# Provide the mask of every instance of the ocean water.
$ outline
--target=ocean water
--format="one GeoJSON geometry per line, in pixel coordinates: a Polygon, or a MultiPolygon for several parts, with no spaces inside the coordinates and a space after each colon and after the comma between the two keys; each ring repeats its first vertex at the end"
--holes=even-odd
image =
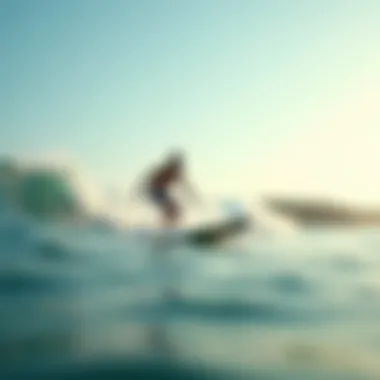
{"type": "Polygon", "coordinates": [[[380,230],[309,230],[289,236],[252,236],[241,244],[234,244],[218,249],[195,249],[177,244],[167,248],[158,248],[146,235],[125,231],[104,231],[66,226],[45,226],[30,222],[20,223],[0,223],[0,379],[290,379],[380,379],[380,230]]]}

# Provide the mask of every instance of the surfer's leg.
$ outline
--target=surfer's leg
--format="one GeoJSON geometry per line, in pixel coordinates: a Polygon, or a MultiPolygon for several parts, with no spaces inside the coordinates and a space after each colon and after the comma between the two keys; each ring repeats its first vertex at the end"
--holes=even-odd
{"type": "Polygon", "coordinates": [[[163,227],[170,228],[176,226],[178,222],[179,216],[179,207],[175,201],[170,197],[166,190],[167,189],[153,189],[151,193],[151,197],[154,203],[158,208],[161,214],[163,227]]]}
{"type": "Polygon", "coordinates": [[[179,220],[180,214],[179,206],[178,206],[176,202],[168,197],[167,196],[166,202],[163,204],[164,224],[167,227],[173,227],[177,225],[179,220]]]}

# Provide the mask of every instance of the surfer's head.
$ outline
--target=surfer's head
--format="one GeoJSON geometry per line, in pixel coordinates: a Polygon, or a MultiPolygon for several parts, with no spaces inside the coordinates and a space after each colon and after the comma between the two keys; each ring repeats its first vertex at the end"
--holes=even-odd
{"type": "Polygon", "coordinates": [[[177,150],[170,153],[168,157],[167,162],[170,167],[174,167],[179,168],[183,166],[184,162],[184,154],[181,152],[177,150]]]}

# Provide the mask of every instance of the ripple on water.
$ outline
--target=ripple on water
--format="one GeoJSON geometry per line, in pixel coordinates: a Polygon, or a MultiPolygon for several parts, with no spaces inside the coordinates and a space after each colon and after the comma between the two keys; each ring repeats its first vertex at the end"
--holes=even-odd
{"type": "Polygon", "coordinates": [[[22,292],[28,291],[27,292],[32,294],[38,291],[44,291],[52,286],[53,282],[46,278],[29,273],[14,271],[6,269],[0,272],[0,286],[1,292],[8,293],[6,294],[23,291],[22,292]]]}
{"type": "Polygon", "coordinates": [[[310,281],[300,274],[294,273],[287,273],[278,273],[277,275],[271,276],[268,280],[269,284],[277,291],[282,293],[291,294],[300,294],[309,293],[313,291],[313,286],[310,281]]]}
{"type": "Polygon", "coordinates": [[[164,317],[166,319],[177,321],[189,319],[193,321],[200,320],[209,323],[217,322],[226,323],[253,323],[277,325],[300,323],[315,323],[317,319],[322,317],[314,310],[290,305],[274,301],[255,301],[247,302],[236,300],[205,300],[197,299],[177,298],[169,299],[160,305],[144,305],[133,309],[129,308],[124,313],[124,317],[129,318],[136,318],[140,320],[153,320],[164,317]]]}
{"type": "Polygon", "coordinates": [[[358,257],[346,254],[337,254],[333,256],[332,256],[330,260],[329,261],[331,267],[335,270],[346,273],[355,273],[365,269],[366,265],[365,261],[360,257],[358,257]]]}
{"type": "Polygon", "coordinates": [[[64,363],[46,368],[43,366],[27,370],[22,369],[13,374],[12,379],[17,380],[64,380],[68,379],[77,380],[87,379],[98,380],[102,380],[111,379],[115,380],[136,379],[152,379],[185,380],[195,379],[204,380],[228,380],[237,378],[242,379],[252,379],[259,378],[263,380],[273,379],[273,377],[262,376],[258,377],[252,375],[241,370],[237,371],[206,366],[199,363],[186,363],[167,360],[156,360],[148,358],[125,358],[118,360],[90,360],[80,363],[76,362],[70,363],[64,363]]]}
{"type": "Polygon", "coordinates": [[[47,259],[62,260],[67,258],[71,258],[72,256],[69,251],[65,246],[65,245],[57,241],[51,240],[46,240],[44,241],[40,241],[36,243],[35,244],[35,248],[39,254],[43,257],[47,259]]]}

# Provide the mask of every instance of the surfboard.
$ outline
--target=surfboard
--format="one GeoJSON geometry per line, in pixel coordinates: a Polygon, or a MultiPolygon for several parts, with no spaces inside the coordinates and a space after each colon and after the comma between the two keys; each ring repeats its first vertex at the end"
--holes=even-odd
{"type": "Polygon", "coordinates": [[[152,241],[155,249],[165,250],[176,247],[184,244],[189,246],[206,248],[225,243],[242,235],[251,228],[253,220],[237,202],[225,204],[224,211],[225,216],[222,220],[212,223],[204,224],[199,226],[162,231],[153,237],[152,241]]]}
{"type": "Polygon", "coordinates": [[[221,244],[226,241],[238,236],[246,232],[251,225],[251,222],[249,218],[245,216],[240,216],[223,222],[217,223],[210,225],[198,227],[185,232],[183,237],[186,244],[197,246],[211,246],[221,244]]]}

